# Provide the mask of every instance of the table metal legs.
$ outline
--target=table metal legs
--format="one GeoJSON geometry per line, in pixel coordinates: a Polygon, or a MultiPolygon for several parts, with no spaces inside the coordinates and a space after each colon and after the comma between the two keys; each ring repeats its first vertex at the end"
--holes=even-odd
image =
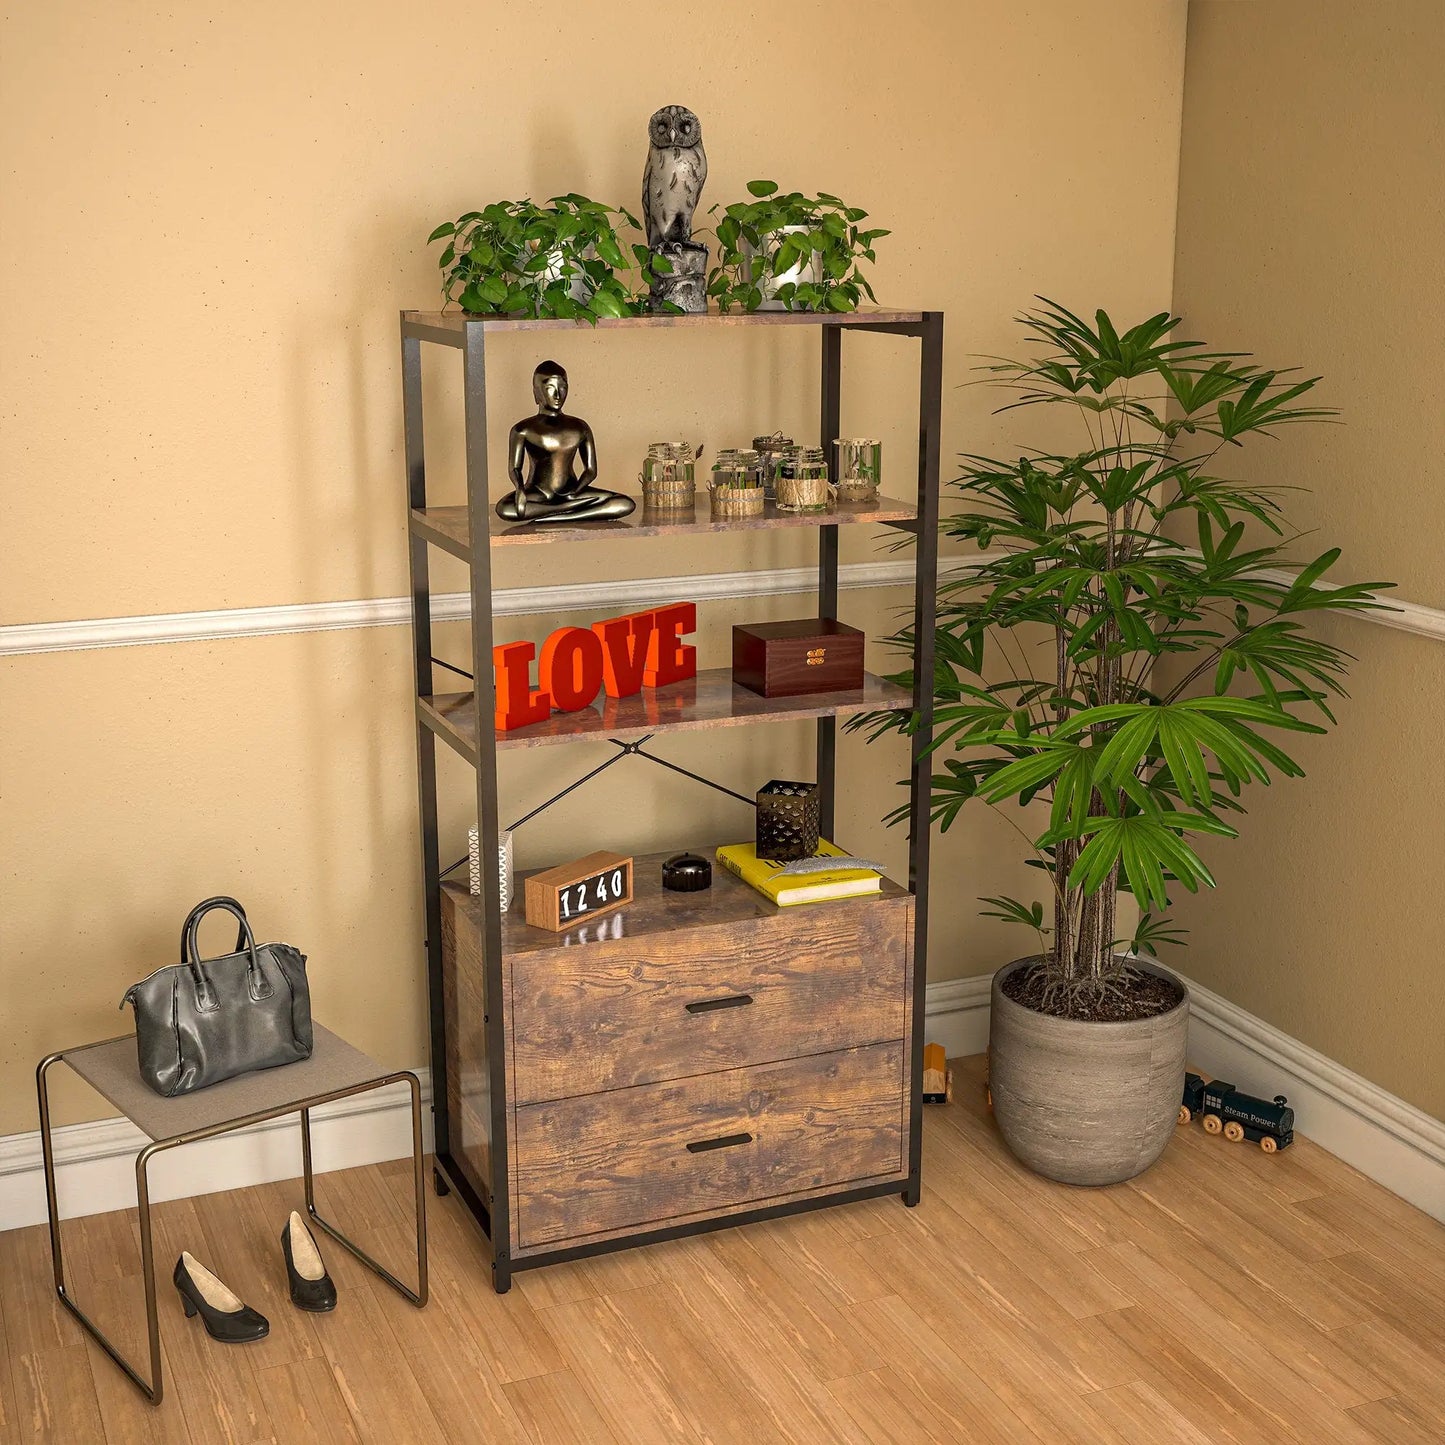
{"type": "Polygon", "coordinates": [[[150,1380],[142,1376],[102,1331],[78,1306],[66,1289],[48,1098],[48,1071],[64,1054],[58,1052],[42,1059],[36,1071],[48,1224],[56,1296],[153,1405],[161,1404],[163,1390],[155,1280],[153,1271],[150,1214],[146,1168],[155,1144],[143,1149],[136,1159],[137,1191],[150,1358],[150,1380]]]}
{"type": "Polygon", "coordinates": [[[419,1082],[414,1074],[404,1073],[382,1082],[391,1083],[404,1078],[410,1085],[413,1140],[413,1157],[418,1285],[416,1292],[409,1288],[319,1214],[315,1204],[310,1129],[310,1108],[300,1110],[301,1122],[305,1200],[308,1215],[326,1234],[338,1242],[352,1255],[415,1305],[423,1307],[428,1297],[427,1251],[421,1103],[419,1082]]]}
{"type": "Polygon", "coordinates": [[[183,1144],[195,1142],[300,1110],[305,1199],[308,1215],[329,1236],[417,1307],[425,1306],[429,1294],[427,1256],[421,1102],[419,1081],[413,1073],[401,1071],[356,1087],[291,1104],[287,1109],[245,1117],[202,1131],[150,1143],[138,1153],[135,1164],[138,1215],[149,1355],[149,1379],[145,1378],[77,1304],[66,1288],[48,1097],[48,1071],[66,1055],[62,1052],[46,1056],[37,1067],[37,1088],[52,1269],[57,1297],[153,1406],[161,1404],[164,1391],[148,1179],[148,1164],[155,1155],[183,1144]],[[404,1081],[410,1089],[418,1287],[413,1291],[319,1215],[315,1203],[309,1112],[316,1106],[404,1081]]]}

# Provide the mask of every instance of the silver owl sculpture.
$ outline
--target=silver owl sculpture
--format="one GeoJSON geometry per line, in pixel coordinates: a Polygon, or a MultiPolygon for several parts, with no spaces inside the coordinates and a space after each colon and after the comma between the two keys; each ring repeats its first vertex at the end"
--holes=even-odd
{"type": "Polygon", "coordinates": [[[706,311],[707,247],[691,238],[692,221],[708,171],[698,116],[682,105],[668,105],[655,112],[649,121],[649,150],[643,177],[643,215],[649,249],[667,261],[666,273],[653,276],[649,295],[653,309],[675,308],[689,313],[706,311]]]}
{"type": "Polygon", "coordinates": [[[655,249],[665,244],[690,241],[692,220],[707,174],[707,162],[702,143],[700,122],[694,113],[680,105],[667,105],[653,114],[649,123],[649,151],[644,172],[642,203],[648,246],[655,249]]]}

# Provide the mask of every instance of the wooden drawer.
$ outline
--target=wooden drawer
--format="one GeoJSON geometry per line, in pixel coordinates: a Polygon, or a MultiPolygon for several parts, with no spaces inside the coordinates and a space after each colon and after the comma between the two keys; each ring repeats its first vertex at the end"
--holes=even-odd
{"type": "Polygon", "coordinates": [[[752,919],[511,956],[512,1095],[518,1105],[632,1086],[905,1037],[911,994],[912,898],[906,896],[799,907],[752,919]]]}
{"type": "Polygon", "coordinates": [[[907,1115],[907,1059],[902,1041],[518,1108],[515,1115],[514,1236],[520,1249],[547,1247],[699,1215],[714,1214],[901,1173],[907,1115]]]}

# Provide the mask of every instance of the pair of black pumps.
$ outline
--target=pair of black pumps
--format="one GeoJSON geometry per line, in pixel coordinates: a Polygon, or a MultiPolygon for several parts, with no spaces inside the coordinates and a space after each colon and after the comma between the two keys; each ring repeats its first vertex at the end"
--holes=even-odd
{"type": "MultiPolygon", "coordinates": [[[[218,1278],[186,1251],[177,1260],[173,1278],[188,1318],[199,1314],[210,1337],[226,1343],[252,1342],[268,1336],[270,1325],[266,1317],[246,1304],[218,1278]]],[[[309,1312],[322,1313],[334,1310],[337,1300],[335,1285],[326,1270],[314,1238],[297,1211],[292,1211],[280,1237],[293,1306],[309,1312]]]]}

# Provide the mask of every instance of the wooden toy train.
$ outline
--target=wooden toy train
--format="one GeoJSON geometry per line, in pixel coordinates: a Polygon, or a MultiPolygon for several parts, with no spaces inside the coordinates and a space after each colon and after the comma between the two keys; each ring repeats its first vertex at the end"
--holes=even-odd
{"type": "Polygon", "coordinates": [[[1204,1128],[1210,1134],[1222,1134],[1232,1141],[1248,1140],[1257,1143],[1265,1153],[1274,1153],[1293,1142],[1294,1111],[1288,1107],[1286,1095],[1275,1095],[1273,1103],[1244,1093],[1232,1084],[1218,1080],[1208,1081],[1190,1071],[1185,1076],[1183,1095],[1177,1122],[1183,1126],[1201,1114],[1204,1128]]]}

